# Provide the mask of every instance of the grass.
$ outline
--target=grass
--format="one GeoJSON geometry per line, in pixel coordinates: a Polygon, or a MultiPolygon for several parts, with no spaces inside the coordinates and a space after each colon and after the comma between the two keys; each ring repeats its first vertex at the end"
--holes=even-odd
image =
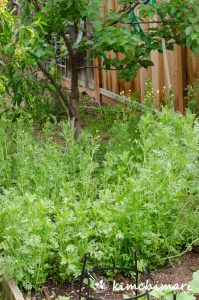
{"type": "Polygon", "coordinates": [[[199,222],[197,205],[198,193],[198,146],[199,130],[197,122],[191,114],[184,116],[166,108],[154,115],[147,111],[140,117],[132,109],[124,110],[103,108],[102,112],[95,112],[89,127],[85,128],[79,140],[74,141],[72,128],[68,122],[62,122],[56,138],[61,142],[57,143],[54,138],[55,126],[51,123],[46,123],[41,134],[35,134],[33,123],[22,118],[15,123],[3,118],[0,124],[0,184],[1,188],[0,201],[1,208],[0,217],[0,267],[7,276],[11,276],[24,289],[39,288],[48,277],[58,281],[70,280],[80,274],[82,257],[87,251],[91,252],[92,262],[95,266],[108,265],[130,266],[133,262],[132,249],[138,249],[141,264],[146,264],[151,268],[164,263],[172,256],[178,256],[183,249],[198,237],[199,222]],[[105,133],[108,138],[104,139],[105,133]]]}

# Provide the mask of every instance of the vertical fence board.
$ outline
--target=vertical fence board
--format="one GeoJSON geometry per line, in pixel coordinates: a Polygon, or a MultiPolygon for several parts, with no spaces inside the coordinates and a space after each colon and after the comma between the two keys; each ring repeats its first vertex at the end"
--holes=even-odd
{"type": "Polygon", "coordinates": [[[175,70],[174,83],[174,95],[175,107],[178,111],[183,112],[184,110],[184,84],[183,79],[184,75],[183,74],[184,70],[183,65],[183,52],[180,46],[175,46],[174,56],[175,58],[175,62],[174,66],[175,70]]]}
{"type": "Polygon", "coordinates": [[[99,60],[100,59],[96,59],[96,61],[95,59],[93,64],[94,68],[94,82],[95,98],[98,100],[96,101],[100,101],[100,73],[98,68],[100,67],[99,60]]]}

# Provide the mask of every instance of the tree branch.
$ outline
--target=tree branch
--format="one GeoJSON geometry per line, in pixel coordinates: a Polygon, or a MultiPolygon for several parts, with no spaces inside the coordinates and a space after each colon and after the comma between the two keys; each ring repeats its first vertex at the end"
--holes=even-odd
{"type": "Polygon", "coordinates": [[[95,69],[102,70],[111,71],[109,70],[114,71],[118,71],[118,69],[114,68],[110,68],[108,69],[104,67],[100,67],[90,66],[85,66],[83,67],[78,67],[78,70],[85,69],[95,69]]]}
{"type": "Polygon", "coordinates": [[[127,7],[125,7],[118,11],[118,15],[119,13],[120,15],[117,20],[114,21],[109,24],[111,26],[116,24],[119,23],[123,15],[128,14],[137,7],[140,3],[140,1],[138,0],[137,1],[133,3],[127,7]]]}
{"type": "Polygon", "coordinates": [[[119,12],[120,13],[122,13],[122,15],[127,13],[128,14],[129,13],[137,7],[140,3],[140,1],[139,0],[137,1],[134,3],[133,3],[127,7],[122,8],[119,12]]]}
{"type": "Polygon", "coordinates": [[[54,86],[58,93],[60,97],[62,105],[63,105],[64,109],[70,110],[69,109],[69,105],[68,100],[62,89],[62,88],[56,81],[47,69],[44,63],[40,61],[37,61],[37,64],[41,70],[47,77],[50,81],[53,86],[54,86]]]}
{"type": "Polygon", "coordinates": [[[72,47],[72,44],[70,40],[67,36],[65,32],[64,31],[63,29],[61,32],[61,35],[63,38],[69,53],[71,57],[74,55],[74,51],[72,47]]]}

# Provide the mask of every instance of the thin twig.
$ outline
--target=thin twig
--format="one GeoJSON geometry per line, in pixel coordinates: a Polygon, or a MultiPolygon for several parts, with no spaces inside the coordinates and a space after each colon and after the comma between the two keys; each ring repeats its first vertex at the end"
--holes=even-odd
{"type": "Polygon", "coordinates": [[[69,109],[69,105],[68,100],[62,89],[62,86],[57,83],[55,79],[47,69],[48,68],[46,68],[44,63],[40,61],[37,61],[37,64],[41,70],[47,77],[50,81],[51,83],[56,89],[60,97],[63,108],[67,110],[68,107],[69,109]]]}
{"type": "Polygon", "coordinates": [[[126,13],[124,14],[128,13],[127,14],[129,13],[137,7],[140,3],[141,2],[137,1],[136,2],[132,4],[125,8],[124,8],[118,12],[123,14],[126,13]]]}
{"type": "Polygon", "coordinates": [[[72,43],[64,31],[63,29],[61,32],[61,35],[63,38],[67,48],[70,54],[70,56],[73,56],[74,52],[73,48],[72,47],[72,43]]]}
{"type": "Polygon", "coordinates": [[[110,70],[114,71],[118,71],[118,69],[116,69],[112,68],[108,69],[104,67],[99,67],[95,66],[97,67],[93,66],[86,66],[82,67],[78,67],[78,69],[92,69],[105,70],[110,71],[110,70]]]}

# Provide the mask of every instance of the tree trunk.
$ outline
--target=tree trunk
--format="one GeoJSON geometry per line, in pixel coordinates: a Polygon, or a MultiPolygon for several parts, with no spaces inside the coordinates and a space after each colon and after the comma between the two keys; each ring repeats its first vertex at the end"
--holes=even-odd
{"type": "Polygon", "coordinates": [[[78,138],[81,132],[81,122],[79,110],[78,104],[79,106],[79,96],[78,77],[78,54],[76,54],[71,57],[70,56],[71,72],[71,85],[70,100],[69,104],[70,108],[69,115],[70,113],[70,117],[74,123],[74,131],[75,129],[74,137],[77,138],[78,138]]]}

